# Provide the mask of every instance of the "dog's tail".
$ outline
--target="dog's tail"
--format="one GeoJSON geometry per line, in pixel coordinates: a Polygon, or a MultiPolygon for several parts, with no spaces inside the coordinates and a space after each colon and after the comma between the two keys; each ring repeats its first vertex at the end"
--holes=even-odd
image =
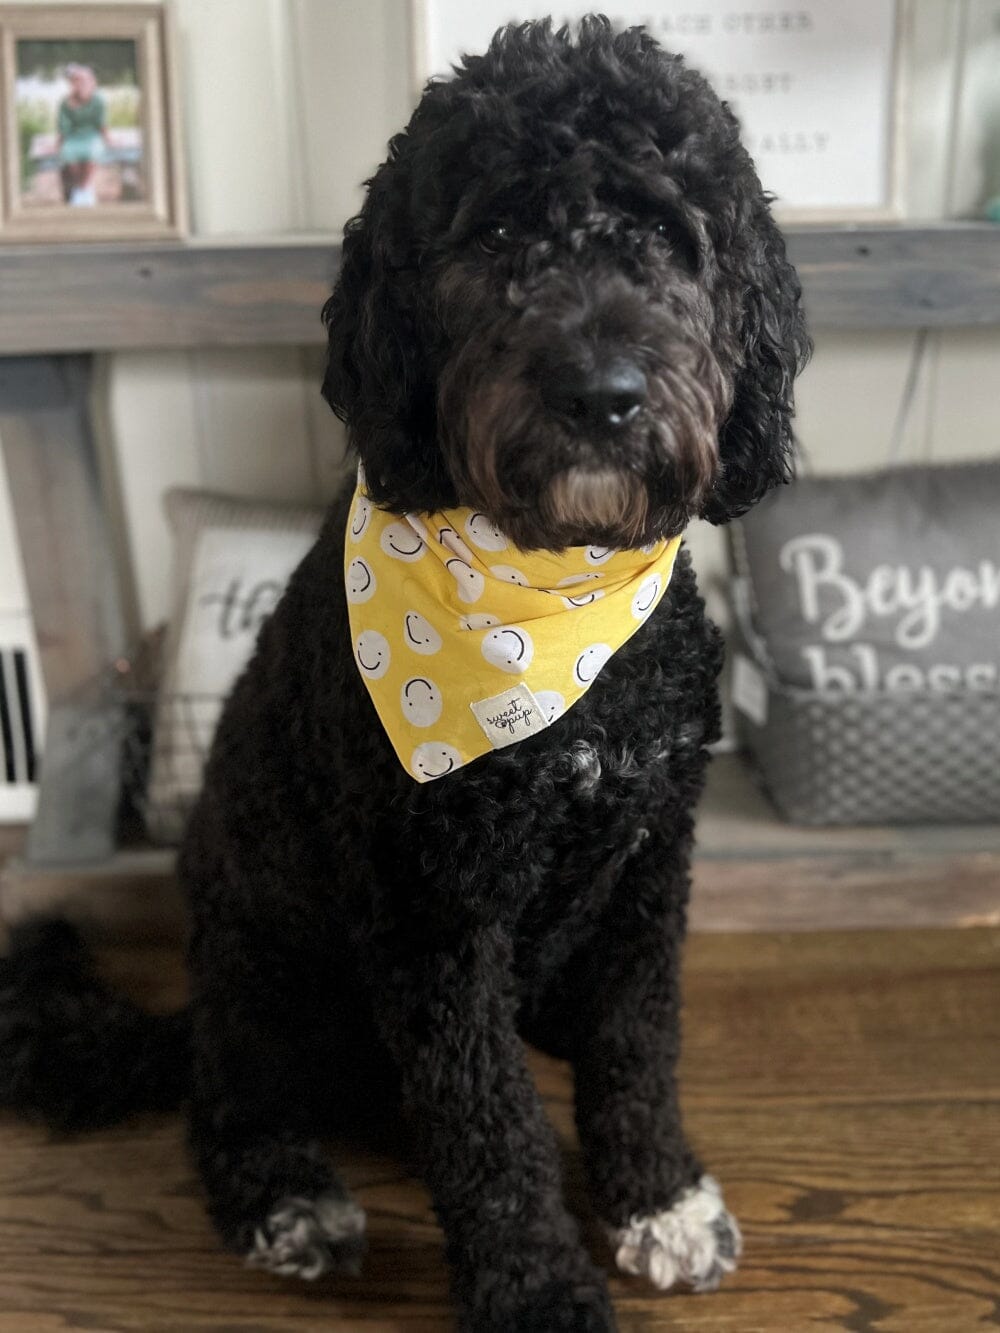
{"type": "Polygon", "coordinates": [[[0,1106],[64,1132],[114,1123],[137,1111],[174,1109],[187,1094],[191,1078],[190,1023],[187,1010],[165,1015],[150,1014],[109,990],[97,977],[88,952],[75,928],[63,922],[37,918],[11,928],[8,956],[0,959],[0,1106]]]}

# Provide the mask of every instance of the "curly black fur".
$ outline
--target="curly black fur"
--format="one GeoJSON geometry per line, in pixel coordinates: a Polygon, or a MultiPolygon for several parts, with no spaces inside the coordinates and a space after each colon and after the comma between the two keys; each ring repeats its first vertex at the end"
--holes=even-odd
{"type": "MultiPolygon", "coordinates": [[[[719,634],[706,620],[686,553],[656,614],[610,661],[584,698],[551,728],[432,784],[418,785],[400,768],[353,662],[341,575],[346,494],[293,579],[224,711],[179,865],[190,898],[193,1053],[190,1140],[222,1240],[264,1266],[308,1275],[357,1260],[359,1215],[317,1142],[326,1127],[404,1116],[445,1234],[462,1327],[475,1330],[613,1329],[606,1287],[563,1202],[556,1143],[524,1061],[524,1039],[570,1059],[575,1074],[577,1123],[595,1211],[612,1228],[670,1207],[701,1174],[681,1129],[674,1075],[679,1039],[679,977],[693,820],[710,742],[718,736],[719,634]]],[[[716,522],[740,512],[790,472],[792,381],[808,350],[795,275],[733,118],[702,79],[638,28],[621,34],[594,18],[574,37],[545,23],[506,28],[450,80],[431,84],[346,231],[341,279],[325,310],[330,346],[324,393],[347,424],[377,501],[399,511],[473,503],[525,544],[557,549],[576,540],[634,543],[676,531],[699,512],[716,522]],[[551,408],[551,384],[595,375],[610,356],[638,367],[649,392],[641,408],[614,432],[551,408]]],[[[26,982],[6,998],[3,1048],[23,1073],[5,1084],[6,1101],[73,1121],[38,1064],[34,1017],[49,992],[26,982]]],[[[97,1016],[73,955],[69,980],[46,983],[74,994],[83,1071],[92,1068],[112,1002],[97,1016]]],[[[133,1059],[125,1042],[101,1055],[121,1071],[133,1059]]]]}
{"type": "Polygon", "coordinates": [[[12,929],[8,954],[0,963],[0,1104],[65,1132],[111,1124],[136,1111],[176,1109],[189,1090],[191,1061],[188,1013],[151,1015],[110,992],[98,979],[79,936],[68,923],[37,919],[12,929]]]}

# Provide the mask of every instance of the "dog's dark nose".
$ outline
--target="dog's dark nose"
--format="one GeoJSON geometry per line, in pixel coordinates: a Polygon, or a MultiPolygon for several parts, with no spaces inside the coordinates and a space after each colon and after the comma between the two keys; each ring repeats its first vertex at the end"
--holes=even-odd
{"type": "Polygon", "coordinates": [[[566,367],[555,370],[543,381],[543,398],[550,411],[571,421],[606,429],[615,430],[631,422],[639,413],[645,401],[647,389],[646,376],[636,363],[618,357],[588,372],[576,367],[566,367]]]}

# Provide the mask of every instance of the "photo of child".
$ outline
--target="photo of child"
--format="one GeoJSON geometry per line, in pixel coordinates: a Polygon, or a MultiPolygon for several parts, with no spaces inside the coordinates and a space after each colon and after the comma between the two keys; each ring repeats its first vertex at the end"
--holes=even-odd
{"type": "Polygon", "coordinates": [[[16,42],[17,70],[15,93],[20,153],[21,202],[26,208],[89,208],[144,200],[142,124],[142,96],[136,69],[136,43],[128,40],[23,40],[16,42]]]}

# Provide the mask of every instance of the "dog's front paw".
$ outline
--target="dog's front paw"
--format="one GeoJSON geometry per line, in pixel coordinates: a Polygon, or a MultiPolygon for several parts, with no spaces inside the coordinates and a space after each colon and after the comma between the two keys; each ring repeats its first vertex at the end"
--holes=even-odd
{"type": "Polygon", "coordinates": [[[634,1216],[626,1227],[608,1229],[618,1268],[625,1273],[646,1276],[662,1291],[682,1282],[699,1292],[714,1290],[726,1274],[734,1271],[743,1246],[737,1221],[726,1209],[719,1185],[712,1177],[706,1175],[682,1194],[670,1209],[648,1216],[634,1216]]]}
{"type": "Polygon", "coordinates": [[[365,1246],[365,1213],[352,1199],[332,1194],[323,1194],[314,1199],[299,1197],[286,1198],[274,1206],[262,1225],[255,1229],[253,1245],[245,1257],[248,1265],[281,1275],[313,1280],[329,1272],[358,1273],[365,1246]]]}

